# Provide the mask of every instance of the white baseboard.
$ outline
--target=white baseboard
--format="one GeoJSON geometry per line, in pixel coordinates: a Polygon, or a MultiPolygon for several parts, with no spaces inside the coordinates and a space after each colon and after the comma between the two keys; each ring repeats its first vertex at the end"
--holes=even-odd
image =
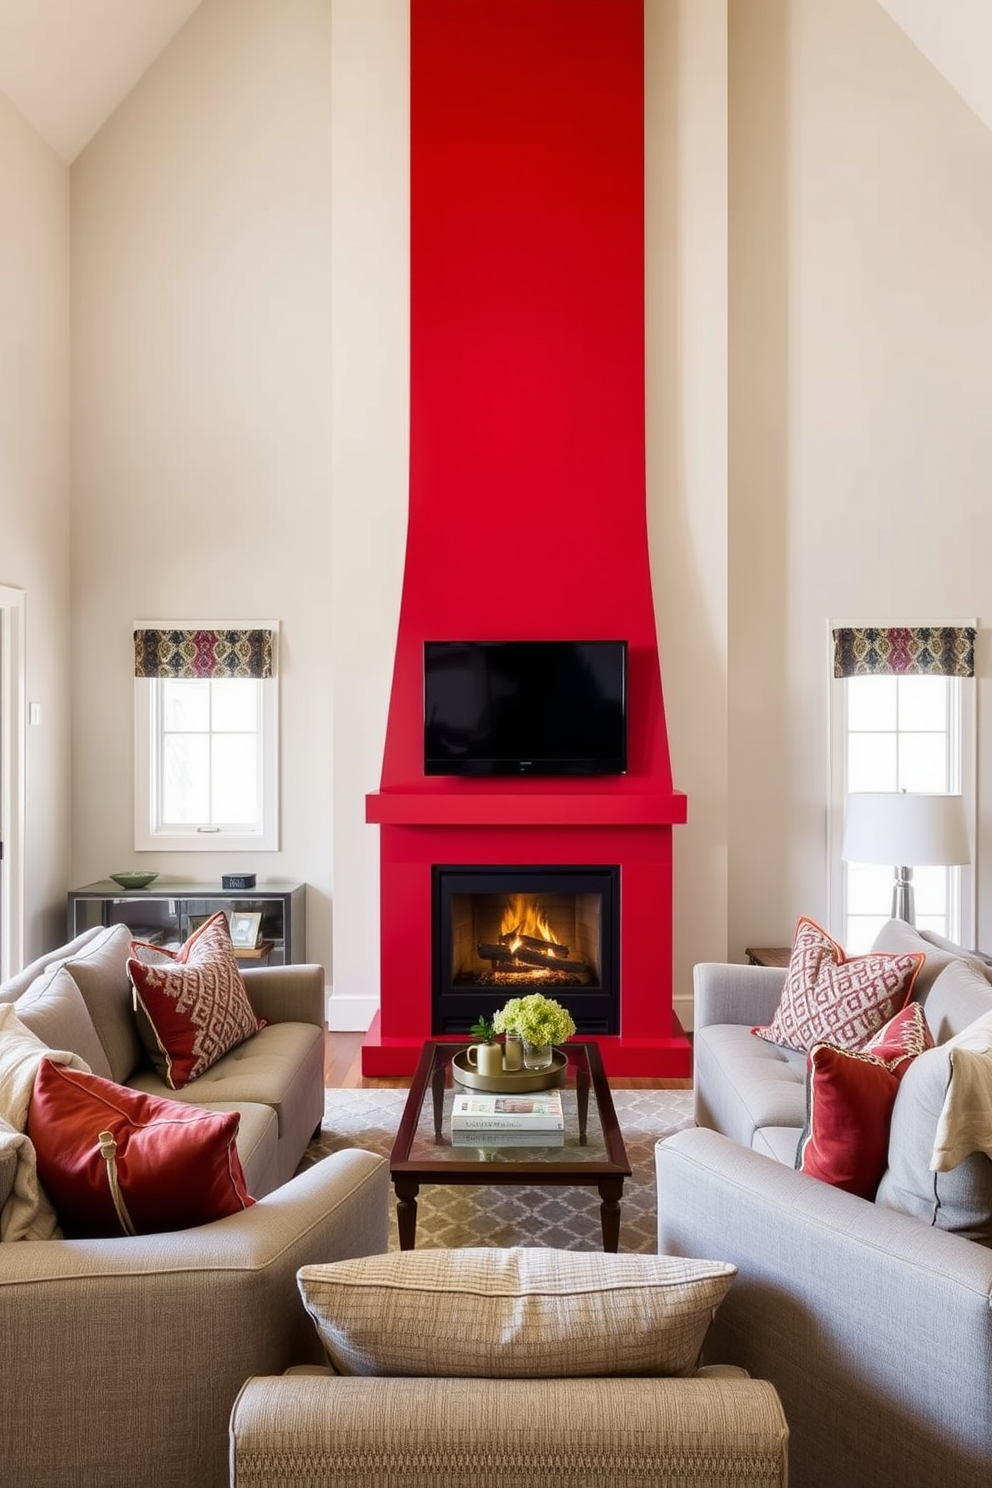
{"type": "Polygon", "coordinates": [[[367,1031],[379,1006],[378,998],[371,996],[351,996],[335,994],[328,987],[326,998],[326,1015],[328,1030],[333,1031],[367,1031]]]}
{"type": "Polygon", "coordinates": [[[684,1031],[689,1033],[693,1027],[694,1000],[692,995],[673,998],[673,1009],[684,1031]]]}

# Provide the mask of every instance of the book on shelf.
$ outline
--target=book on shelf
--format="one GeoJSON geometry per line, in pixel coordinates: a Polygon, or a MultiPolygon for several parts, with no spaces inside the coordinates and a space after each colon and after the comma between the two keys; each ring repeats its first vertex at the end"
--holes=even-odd
{"type": "Polygon", "coordinates": [[[555,1090],[532,1094],[492,1094],[475,1092],[456,1094],[452,1105],[451,1124],[453,1131],[469,1131],[506,1129],[526,1132],[549,1131],[562,1131],[564,1127],[564,1116],[560,1092],[555,1090]]]}
{"type": "Polygon", "coordinates": [[[504,1128],[466,1129],[453,1128],[451,1136],[451,1147],[490,1148],[516,1147],[540,1149],[565,1147],[565,1130],[523,1130],[504,1128]]]}

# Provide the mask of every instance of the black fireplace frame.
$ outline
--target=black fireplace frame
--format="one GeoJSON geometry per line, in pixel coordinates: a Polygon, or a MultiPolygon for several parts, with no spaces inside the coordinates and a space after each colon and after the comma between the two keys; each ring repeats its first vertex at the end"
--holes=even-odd
{"type": "Polygon", "coordinates": [[[597,893],[601,895],[599,987],[561,987],[547,993],[570,1010],[579,1035],[608,1035],[620,1032],[620,865],[548,865],[528,863],[512,865],[432,864],[432,974],[431,1025],[434,1036],[467,1033],[479,1016],[492,1017],[516,993],[504,987],[454,987],[450,972],[452,935],[451,908],[453,894],[510,894],[532,889],[539,893],[597,893]]]}

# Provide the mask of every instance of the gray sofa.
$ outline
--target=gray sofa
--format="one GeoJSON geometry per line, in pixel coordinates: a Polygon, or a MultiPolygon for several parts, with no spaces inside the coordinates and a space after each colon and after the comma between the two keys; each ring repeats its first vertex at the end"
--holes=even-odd
{"type": "Polygon", "coordinates": [[[49,1047],[78,1055],[98,1074],[165,1097],[240,1112],[238,1147],[249,1193],[260,1201],[246,1210],[201,1227],[132,1238],[27,1241],[0,1245],[0,1392],[4,1401],[0,1479],[39,1488],[134,1488],[219,1488],[227,1482],[227,1434],[231,1408],[247,1375],[276,1373],[322,1354],[297,1292],[296,1273],[302,1265],[386,1251],[388,1244],[388,1167],[379,1156],[355,1150],[338,1152],[293,1177],[324,1108],[323,972],[318,966],[254,968],[243,975],[254,1010],[269,1023],[181,1092],[166,1088],[144,1056],[136,1031],[126,968],[129,932],[118,927],[90,932],[33,965],[0,988],[0,1002],[14,1002],[18,1019],[49,1047]]]}
{"type": "MultiPolygon", "coordinates": [[[[795,1171],[796,1148],[806,1118],[805,1057],[755,1038],[749,1028],[769,1023],[779,1000],[786,972],[754,966],[704,964],[695,970],[694,1085],[697,1128],[661,1141],[656,1150],[659,1250],[674,1254],[717,1258],[735,1263],[740,1272],[707,1337],[706,1357],[737,1364],[776,1385],[790,1425],[790,1481],[794,1488],[831,1488],[851,1482],[876,1488],[987,1488],[992,1478],[992,1252],[988,1223],[977,1216],[992,1199],[992,1161],[978,1152],[949,1175],[905,1174],[906,1154],[919,1141],[918,1092],[947,1054],[921,1055],[900,1084],[891,1125],[888,1168],[873,1203],[795,1171]],[[968,1210],[956,1233],[941,1228],[968,1210]]],[[[926,959],[914,989],[938,1046],[992,1010],[989,966],[976,956],[891,920],[876,939],[875,950],[923,950],[926,959]]]]}

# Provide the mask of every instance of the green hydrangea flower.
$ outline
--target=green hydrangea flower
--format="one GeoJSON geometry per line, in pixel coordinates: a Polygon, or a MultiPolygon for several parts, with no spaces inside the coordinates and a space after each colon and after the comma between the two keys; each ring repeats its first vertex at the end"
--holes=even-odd
{"type": "Polygon", "coordinates": [[[516,1031],[526,1042],[538,1047],[563,1042],[576,1032],[576,1026],[569,1011],[554,999],[535,993],[508,1001],[494,1016],[493,1023],[496,1032],[516,1031]]]}

